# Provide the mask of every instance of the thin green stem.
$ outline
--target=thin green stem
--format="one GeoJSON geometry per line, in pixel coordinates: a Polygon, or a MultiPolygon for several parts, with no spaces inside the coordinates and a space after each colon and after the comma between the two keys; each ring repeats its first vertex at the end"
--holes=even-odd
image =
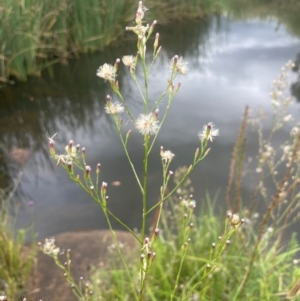
{"type": "Polygon", "coordinates": [[[134,165],[130,157],[127,147],[127,138],[124,142],[124,139],[121,132],[121,128],[119,124],[117,119],[114,118],[115,122],[117,126],[119,136],[125,152],[127,158],[133,172],[136,179],[138,185],[140,189],[142,194],[144,193],[143,188],[143,187],[138,176],[134,165]]]}
{"type": "Polygon", "coordinates": [[[145,237],[146,220],[147,212],[147,187],[148,167],[148,161],[149,155],[148,151],[149,143],[149,136],[147,135],[145,136],[144,137],[144,152],[143,171],[143,204],[142,223],[142,242],[144,241],[145,237]]]}
{"type": "Polygon", "coordinates": [[[105,209],[104,212],[104,213],[110,230],[113,236],[114,242],[117,247],[117,250],[124,266],[126,270],[128,277],[129,277],[133,292],[134,292],[136,300],[138,300],[138,296],[135,288],[135,284],[132,278],[128,267],[126,263],[123,255],[120,249],[117,237],[115,231],[114,231],[110,222],[109,216],[107,214],[105,209]]]}

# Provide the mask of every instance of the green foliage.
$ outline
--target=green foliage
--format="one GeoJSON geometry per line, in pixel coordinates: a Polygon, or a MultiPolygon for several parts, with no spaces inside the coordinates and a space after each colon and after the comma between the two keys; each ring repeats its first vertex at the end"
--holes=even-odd
{"type": "MultiPolygon", "coordinates": [[[[175,294],[174,300],[262,300],[279,301],[291,288],[293,283],[299,279],[300,269],[295,258],[300,250],[300,245],[294,233],[289,241],[278,253],[274,247],[276,232],[266,231],[263,242],[259,248],[257,258],[254,264],[252,273],[242,296],[237,296],[238,286],[243,280],[249,258],[254,246],[259,221],[252,217],[251,221],[247,219],[216,262],[210,263],[211,253],[216,251],[220,235],[224,234],[224,223],[215,212],[215,203],[207,196],[201,207],[200,215],[192,218],[193,226],[189,234],[190,239],[184,265],[181,271],[178,288],[175,294]],[[212,270],[208,277],[200,281],[207,269],[208,263],[212,270]],[[212,252],[212,245],[215,241],[216,247],[212,252]]],[[[162,219],[163,227],[155,243],[156,257],[147,276],[146,300],[169,300],[174,288],[176,277],[182,256],[182,247],[184,240],[184,227],[183,209],[178,201],[173,200],[171,207],[162,213],[162,219]]],[[[95,269],[91,278],[94,295],[94,300],[129,300],[135,298],[130,289],[130,283],[126,275],[126,271],[115,265],[116,253],[112,253],[106,266],[100,269],[95,269]]],[[[129,265],[131,272],[135,275],[138,282],[138,273],[137,264],[139,249],[135,250],[136,256],[129,265]]],[[[224,220],[228,219],[223,211],[224,220]]]]}
{"type": "MultiPolygon", "coordinates": [[[[137,1],[130,0],[73,0],[49,0],[45,1],[33,0],[1,0],[0,5],[0,81],[7,82],[10,75],[20,80],[25,81],[29,75],[37,76],[50,65],[56,62],[66,63],[70,57],[79,57],[80,53],[86,53],[92,51],[101,50],[108,45],[122,37],[124,27],[132,23],[133,8],[137,1]]],[[[233,17],[238,19],[251,18],[267,18],[274,17],[287,26],[291,33],[300,36],[299,27],[300,12],[299,1],[295,0],[284,1],[248,0],[170,0],[159,1],[153,0],[147,2],[147,6],[151,9],[150,16],[154,14],[161,24],[176,20],[181,20],[204,17],[212,13],[221,13],[225,11],[233,17]]]]}
{"type": "Polygon", "coordinates": [[[24,291],[26,282],[30,273],[35,253],[34,249],[29,248],[25,250],[23,245],[26,232],[23,228],[17,231],[16,236],[14,233],[14,229],[9,222],[8,211],[9,201],[15,191],[15,187],[12,192],[8,196],[6,191],[2,190],[0,192],[0,202],[2,206],[0,213],[0,295],[2,294],[6,296],[8,300],[17,300],[24,291]]]}
{"type": "Polygon", "coordinates": [[[91,50],[98,50],[109,44],[120,36],[120,30],[128,20],[128,9],[125,0],[115,1],[102,1],[98,0],[80,1],[82,0],[74,1],[67,0],[59,1],[47,1],[29,0],[25,1],[10,0],[0,4],[1,8],[0,13],[0,75],[3,81],[12,75],[21,80],[26,80],[28,75],[38,75],[45,68],[51,64],[58,61],[64,62],[72,55],[78,56],[82,52],[87,52],[91,50]]]}
{"type": "Polygon", "coordinates": [[[146,45],[154,29],[156,21],[150,26],[142,21],[146,8],[139,2],[136,17],[136,25],[126,28],[137,35],[137,44],[138,54],[134,56],[127,55],[121,59],[134,81],[144,107],[142,112],[136,117],[119,88],[117,71],[121,62],[118,58],[113,65],[105,63],[97,71],[97,75],[108,83],[120,101],[114,102],[109,94],[106,98],[105,112],[111,115],[118,133],[127,158],[141,193],[142,211],[142,221],[139,234],[134,231],[113,214],[109,207],[106,182],[100,183],[100,163],[96,166],[95,174],[87,163],[86,148],[82,149],[71,140],[62,155],[56,154],[54,136],[48,138],[50,154],[57,164],[65,169],[71,179],[85,191],[102,209],[113,237],[115,253],[107,266],[100,271],[96,270],[93,276],[93,295],[88,291],[90,285],[83,286],[82,280],[77,284],[70,273],[70,256],[64,265],[58,259],[59,248],[55,246],[55,239],[48,239],[40,246],[44,253],[54,258],[55,262],[64,272],[66,278],[71,284],[77,297],[83,301],[92,300],[181,300],[281,300],[283,296],[293,298],[299,291],[298,269],[294,258],[299,250],[298,243],[294,235],[287,246],[284,242],[284,234],[287,227],[298,220],[300,194],[298,190],[300,170],[299,150],[300,146],[299,125],[295,123],[281,148],[274,147],[275,136],[294,118],[287,112],[292,100],[286,94],[289,71],[293,68],[293,63],[289,62],[282,68],[279,76],[273,83],[271,95],[272,114],[270,133],[262,130],[267,121],[266,115],[261,108],[257,116],[249,118],[249,109],[246,108],[232,157],[226,196],[228,211],[221,213],[222,219],[215,212],[216,201],[207,196],[200,214],[195,218],[194,213],[196,203],[192,195],[193,189],[188,178],[193,169],[210,153],[210,145],[219,134],[219,130],[210,121],[198,134],[199,146],[189,167],[180,169],[173,173],[169,168],[175,155],[161,146],[160,151],[162,166],[162,181],[158,201],[149,208],[148,162],[149,156],[172,103],[181,85],[174,85],[177,75],[187,75],[187,64],[182,57],[174,56],[169,63],[170,73],[166,88],[158,99],[153,102],[149,100],[149,73],[160,52],[159,35],[155,35],[152,62],[148,64],[146,45]],[[259,145],[255,173],[256,179],[253,200],[265,204],[262,216],[258,218],[259,214],[253,214],[254,205],[250,209],[243,206],[241,189],[244,178],[244,164],[247,144],[246,131],[249,122],[258,134],[259,145]],[[124,129],[123,118],[118,116],[125,112],[133,127],[143,136],[144,159],[142,176],[137,170],[128,148],[132,129],[124,129]],[[111,217],[121,224],[136,240],[139,250],[128,261],[111,223],[111,217]],[[271,193],[267,193],[266,184],[271,177],[273,187],[271,193]],[[166,97],[168,106],[159,112],[158,107],[166,97]],[[153,218],[151,230],[147,231],[147,220],[153,218]],[[136,71],[140,67],[143,73],[142,80],[138,77],[136,71]],[[174,178],[173,186],[169,181],[174,178]],[[286,169],[281,173],[281,167],[286,169]]]}

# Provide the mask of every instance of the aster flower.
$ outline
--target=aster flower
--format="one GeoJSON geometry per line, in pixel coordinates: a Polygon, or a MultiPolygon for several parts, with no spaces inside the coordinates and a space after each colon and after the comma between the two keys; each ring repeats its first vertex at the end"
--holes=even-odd
{"type": "Polygon", "coordinates": [[[187,68],[188,63],[182,58],[184,57],[178,57],[176,54],[173,59],[171,61],[171,68],[172,72],[174,72],[178,73],[182,75],[186,75],[188,70],[188,66],[187,68]]]}
{"type": "Polygon", "coordinates": [[[123,56],[122,60],[124,64],[125,65],[129,67],[131,68],[129,69],[133,70],[135,67],[136,60],[135,57],[131,55],[126,55],[128,56],[123,56]]]}
{"type": "Polygon", "coordinates": [[[199,139],[203,141],[204,140],[210,140],[212,142],[215,137],[219,135],[219,129],[215,128],[215,125],[211,122],[208,123],[208,124],[204,126],[202,131],[198,134],[199,139]]]}
{"type": "Polygon", "coordinates": [[[175,155],[169,150],[164,151],[162,150],[160,154],[163,161],[168,162],[172,161],[172,159],[173,159],[175,155]]]}
{"type": "Polygon", "coordinates": [[[53,238],[48,238],[50,239],[45,239],[45,243],[43,244],[42,249],[45,254],[56,256],[60,251],[60,249],[59,248],[55,246],[55,239],[53,238]]]}
{"type": "Polygon", "coordinates": [[[107,114],[116,115],[123,113],[124,109],[123,105],[119,102],[113,102],[115,103],[110,102],[107,102],[104,109],[107,114]]]}
{"type": "Polygon", "coordinates": [[[104,65],[100,66],[98,70],[97,71],[97,76],[98,76],[106,80],[111,81],[115,81],[116,77],[116,69],[112,65],[105,63],[104,65]]]}
{"type": "Polygon", "coordinates": [[[152,135],[158,132],[159,126],[158,122],[156,119],[156,115],[155,115],[152,113],[146,115],[144,114],[140,114],[135,124],[136,127],[142,135],[152,135]]]}

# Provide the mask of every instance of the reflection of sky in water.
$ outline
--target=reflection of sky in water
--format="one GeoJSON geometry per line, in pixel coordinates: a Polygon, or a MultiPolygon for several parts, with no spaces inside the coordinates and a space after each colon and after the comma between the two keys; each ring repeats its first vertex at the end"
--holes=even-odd
{"type": "MultiPolygon", "coordinates": [[[[150,202],[157,200],[159,180],[159,146],[163,145],[167,149],[171,149],[176,155],[173,168],[180,165],[188,165],[198,145],[197,134],[205,123],[212,121],[220,128],[220,135],[212,145],[212,150],[207,160],[197,168],[192,177],[196,190],[195,195],[200,201],[207,188],[212,195],[220,188],[223,196],[226,186],[230,156],[235,140],[245,105],[249,105],[254,109],[261,105],[270,109],[269,101],[270,83],[276,78],[280,68],[290,59],[294,59],[300,50],[300,40],[288,35],[283,27],[276,30],[276,24],[254,20],[245,22],[226,22],[226,30],[222,33],[211,34],[205,57],[198,57],[198,63],[190,63],[188,75],[182,78],[182,86],[158,139],[150,168],[151,175],[149,182],[156,189],[150,189],[150,202]]],[[[63,231],[107,227],[101,211],[74,183],[70,182],[67,175],[59,168],[49,169],[46,162],[44,167],[34,164],[29,164],[25,171],[25,177],[21,187],[36,201],[34,222],[37,229],[41,236],[50,235],[63,231]]],[[[111,187],[108,191],[113,211],[132,227],[137,227],[140,216],[140,202],[136,187],[115,131],[107,121],[107,116],[100,116],[91,123],[93,127],[80,127],[71,129],[57,122],[58,142],[63,149],[62,137],[74,140],[87,148],[88,163],[94,167],[98,161],[102,163],[102,180],[109,182],[119,180],[123,183],[121,187],[111,187]]],[[[168,70],[160,65],[159,72],[153,72],[150,81],[154,86],[153,95],[157,95],[164,85],[168,70]]],[[[138,135],[135,131],[132,135],[130,150],[135,161],[141,160],[142,149],[138,135]]],[[[29,212],[21,212],[20,221],[22,225],[30,223],[29,212]]],[[[34,158],[38,162],[44,161],[43,156],[37,153],[34,158]]],[[[299,107],[295,104],[295,117],[299,117],[299,107]]],[[[136,115],[140,106],[135,106],[134,110],[136,115]]],[[[255,150],[254,144],[250,142],[250,149],[255,150]]],[[[196,58],[185,57],[190,62],[196,58]]],[[[98,97],[94,90],[94,98],[98,97]]],[[[94,66],[93,72],[99,66],[94,66]]],[[[95,105],[95,111],[100,106],[95,105]]],[[[131,103],[135,103],[133,97],[131,103]]]]}

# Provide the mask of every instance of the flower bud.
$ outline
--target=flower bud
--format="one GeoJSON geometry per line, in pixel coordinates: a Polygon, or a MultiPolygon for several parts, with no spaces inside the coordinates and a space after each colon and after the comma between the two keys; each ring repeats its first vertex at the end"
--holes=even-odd
{"type": "Polygon", "coordinates": [[[157,49],[159,41],[159,33],[156,33],[155,37],[154,46],[154,51],[157,49]]]}
{"type": "Polygon", "coordinates": [[[101,191],[101,193],[105,194],[106,192],[107,187],[107,183],[106,182],[102,182],[101,191]]]}
{"type": "Polygon", "coordinates": [[[234,214],[232,215],[231,224],[234,228],[235,227],[240,223],[240,219],[238,215],[236,214],[234,214]]]}
{"type": "Polygon", "coordinates": [[[72,166],[73,168],[73,164],[70,160],[68,163],[67,161],[68,172],[71,174],[73,174],[73,170],[72,166]]]}
{"type": "Polygon", "coordinates": [[[98,163],[96,169],[96,174],[99,175],[100,173],[100,169],[101,165],[102,164],[98,163]]]}
{"type": "Polygon", "coordinates": [[[120,59],[118,57],[115,62],[114,67],[115,73],[118,69],[119,63],[120,63],[120,59]]]}
{"type": "Polygon", "coordinates": [[[148,38],[152,33],[153,31],[155,26],[157,23],[157,22],[155,19],[152,23],[150,28],[149,29],[148,34],[148,38]]]}
{"type": "Polygon", "coordinates": [[[90,179],[91,166],[90,168],[90,166],[86,166],[85,169],[85,177],[86,179],[90,179]]]}
{"type": "Polygon", "coordinates": [[[72,154],[72,149],[74,141],[72,140],[70,140],[67,148],[67,152],[68,154],[72,154]]]}
{"type": "Polygon", "coordinates": [[[55,143],[53,139],[50,139],[49,142],[49,147],[50,155],[54,156],[55,154],[55,143]]]}

